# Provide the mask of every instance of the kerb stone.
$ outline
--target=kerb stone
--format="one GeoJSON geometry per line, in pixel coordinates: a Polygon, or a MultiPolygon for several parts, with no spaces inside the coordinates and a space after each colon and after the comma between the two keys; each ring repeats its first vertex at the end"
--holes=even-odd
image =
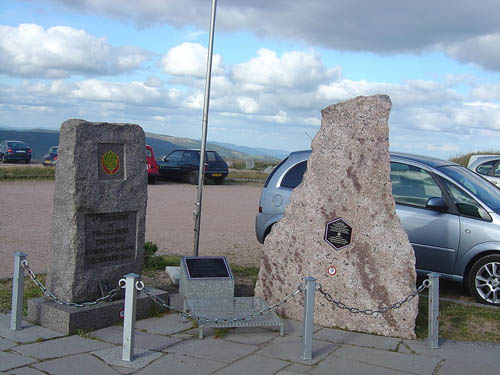
{"type": "MultiPolygon", "coordinates": [[[[256,292],[270,304],[276,303],[302,283],[305,276],[315,277],[322,286],[335,300],[360,310],[376,310],[403,300],[415,290],[416,277],[414,251],[396,213],[391,191],[388,120],[392,103],[387,95],[377,95],[369,97],[359,97],[323,109],[321,128],[312,142],[312,151],[302,183],[293,192],[283,218],[275,225],[265,242],[256,292]]],[[[414,338],[415,321],[418,310],[418,297],[396,309],[392,309],[383,314],[367,315],[340,309],[325,299],[320,293],[316,293],[315,324],[389,336],[414,338]]],[[[281,312],[289,318],[303,320],[303,295],[290,302],[283,305],[281,312]]]]}

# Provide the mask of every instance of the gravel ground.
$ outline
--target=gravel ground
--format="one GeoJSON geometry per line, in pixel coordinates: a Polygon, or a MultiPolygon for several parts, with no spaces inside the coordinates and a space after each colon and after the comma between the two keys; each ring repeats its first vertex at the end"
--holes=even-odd
{"type": "MultiPolygon", "coordinates": [[[[0,264],[0,279],[12,277],[14,253],[19,250],[27,253],[29,262],[34,271],[39,273],[46,272],[51,245],[54,181],[21,181],[19,182],[0,182],[0,255],[3,260],[0,264]]],[[[199,255],[226,255],[231,263],[242,265],[259,265],[262,245],[255,238],[254,220],[257,212],[261,186],[253,185],[229,184],[219,186],[206,184],[203,191],[202,214],[199,255]]],[[[194,221],[192,214],[196,200],[196,187],[188,184],[162,181],[158,185],[148,185],[148,200],[146,230],[146,240],[155,242],[160,249],[158,254],[181,255],[193,255],[194,221]]]]}

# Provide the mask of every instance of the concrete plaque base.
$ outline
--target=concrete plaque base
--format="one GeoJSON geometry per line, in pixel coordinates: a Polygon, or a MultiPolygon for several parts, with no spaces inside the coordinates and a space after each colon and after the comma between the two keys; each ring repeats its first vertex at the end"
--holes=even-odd
{"type": "MultiPolygon", "coordinates": [[[[68,306],[60,305],[44,297],[28,300],[28,315],[27,320],[34,323],[67,335],[74,334],[78,329],[91,331],[111,326],[122,320],[121,312],[124,308],[124,299],[108,302],[93,306],[84,308],[76,308],[68,306]]],[[[162,308],[144,293],[138,291],[137,300],[137,306],[136,319],[143,319],[149,317],[153,311],[153,307],[160,309],[162,308]]],[[[166,292],[152,288],[148,290],[155,296],[160,298],[168,304],[170,299],[166,292]]]]}

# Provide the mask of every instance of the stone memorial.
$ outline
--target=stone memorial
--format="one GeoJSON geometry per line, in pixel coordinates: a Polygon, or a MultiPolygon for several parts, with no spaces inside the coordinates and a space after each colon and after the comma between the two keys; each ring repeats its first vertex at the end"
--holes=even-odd
{"type": "MultiPolygon", "coordinates": [[[[266,239],[262,254],[261,266],[255,292],[272,305],[302,284],[305,276],[315,277],[325,290],[337,301],[361,310],[375,310],[401,301],[415,290],[416,277],[414,251],[396,213],[391,191],[388,122],[391,106],[390,97],[383,95],[359,97],[323,109],[321,127],[312,143],[312,151],[302,183],[294,190],[283,218],[275,225],[266,239]]],[[[316,292],[315,324],[388,336],[415,338],[414,328],[418,307],[418,297],[396,309],[372,315],[356,314],[337,307],[316,292]]],[[[283,305],[281,312],[286,316],[298,320],[303,320],[303,296],[283,305]]]]}
{"type": "MultiPolygon", "coordinates": [[[[140,126],[131,124],[95,123],[79,120],[67,120],[61,126],[54,197],[53,244],[49,266],[47,285],[49,291],[62,301],[78,303],[96,300],[118,286],[119,280],[129,273],[142,274],[145,234],[145,221],[147,198],[147,179],[144,132],[140,126]]],[[[38,299],[30,301],[28,318],[45,326],[55,324],[55,329],[66,333],[89,324],[93,329],[95,317],[87,311],[79,319],[87,322],[72,322],[70,315],[78,316],[78,312],[69,307],[61,310],[50,301],[38,299]],[[65,321],[60,324],[50,320],[65,321]]],[[[118,318],[121,306],[112,307],[114,316],[111,325],[118,318]]],[[[99,315],[99,321],[106,321],[105,317],[99,315]]]]}
{"type": "Polygon", "coordinates": [[[206,256],[204,257],[183,257],[181,260],[181,266],[179,282],[179,296],[184,299],[188,298],[205,297],[234,297],[234,279],[227,261],[225,257],[221,256],[206,256]]]}

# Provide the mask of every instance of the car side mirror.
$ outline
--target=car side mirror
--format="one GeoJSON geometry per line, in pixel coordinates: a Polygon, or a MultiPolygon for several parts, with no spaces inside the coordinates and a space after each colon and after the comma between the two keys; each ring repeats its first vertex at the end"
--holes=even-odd
{"type": "Polygon", "coordinates": [[[437,197],[432,197],[428,199],[426,204],[426,208],[434,210],[441,212],[445,212],[448,210],[448,206],[443,198],[437,197]]]}

